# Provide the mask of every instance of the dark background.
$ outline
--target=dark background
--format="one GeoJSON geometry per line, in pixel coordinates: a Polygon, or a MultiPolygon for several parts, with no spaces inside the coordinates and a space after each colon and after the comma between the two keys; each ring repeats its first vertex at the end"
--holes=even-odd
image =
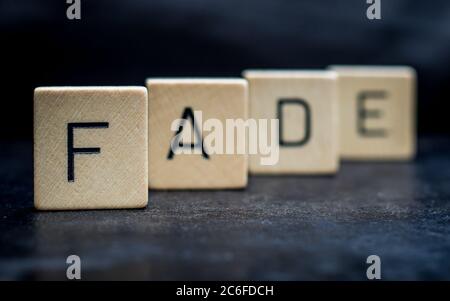
{"type": "Polygon", "coordinates": [[[367,256],[374,253],[382,258],[382,279],[387,280],[450,280],[450,138],[449,102],[450,56],[450,2],[446,0],[422,1],[382,0],[382,21],[369,21],[366,17],[367,0],[133,0],[82,0],[82,21],[66,20],[66,1],[0,0],[0,89],[0,280],[66,280],[67,255],[76,254],[82,258],[82,280],[366,280],[367,256]],[[419,156],[412,162],[382,163],[343,163],[338,174],[331,177],[250,177],[248,188],[236,191],[149,191],[149,206],[143,210],[38,212],[33,210],[32,117],[33,89],[38,86],[69,85],[143,85],[146,77],[181,76],[240,76],[242,70],[248,68],[323,68],[330,64],[406,64],[417,68],[419,79],[419,156]]]}
{"type": "Polygon", "coordinates": [[[450,2],[446,0],[423,1],[399,0],[382,0],[382,20],[372,22],[366,18],[367,0],[147,0],[122,1],[118,0],[81,0],[81,20],[67,20],[66,15],[67,1],[19,0],[0,0],[1,71],[3,76],[1,82],[0,138],[32,138],[32,109],[33,89],[38,86],[69,85],[143,85],[146,77],[175,76],[240,76],[242,70],[248,68],[323,68],[330,64],[407,64],[416,68],[419,76],[419,134],[450,134],[450,124],[448,120],[450,71],[450,2]]]}

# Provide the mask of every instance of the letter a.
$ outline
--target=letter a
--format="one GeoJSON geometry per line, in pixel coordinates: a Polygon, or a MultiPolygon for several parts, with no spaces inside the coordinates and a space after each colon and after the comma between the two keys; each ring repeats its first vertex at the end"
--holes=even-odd
{"type": "Polygon", "coordinates": [[[71,265],[67,268],[66,275],[69,280],[74,280],[72,279],[80,280],[81,278],[81,261],[79,256],[75,255],[71,255],[67,257],[66,262],[66,263],[71,265]]]}
{"type": "Polygon", "coordinates": [[[381,0],[367,0],[367,4],[371,4],[368,8],[366,13],[367,17],[369,20],[373,20],[375,19],[380,20],[381,18],[381,0]]]}
{"type": "Polygon", "coordinates": [[[66,2],[67,4],[71,4],[67,9],[66,13],[67,17],[69,20],[73,20],[75,19],[80,20],[81,18],[81,5],[80,0],[67,0],[66,2]]]}
{"type": "Polygon", "coordinates": [[[179,125],[178,130],[175,135],[170,146],[167,158],[168,160],[172,160],[174,156],[174,152],[178,148],[184,148],[185,146],[181,140],[181,134],[183,130],[184,124],[187,120],[189,118],[198,142],[196,143],[192,143],[188,146],[192,150],[196,148],[201,148],[202,155],[205,159],[209,159],[209,155],[205,150],[202,136],[200,131],[196,123],[193,111],[191,107],[186,107],[182,115],[180,124],[179,125]]]}
{"type": "Polygon", "coordinates": [[[368,267],[366,274],[367,278],[370,280],[372,280],[377,279],[377,280],[381,279],[381,260],[379,256],[375,255],[370,255],[367,259],[366,263],[368,264],[372,264],[368,267]]]}

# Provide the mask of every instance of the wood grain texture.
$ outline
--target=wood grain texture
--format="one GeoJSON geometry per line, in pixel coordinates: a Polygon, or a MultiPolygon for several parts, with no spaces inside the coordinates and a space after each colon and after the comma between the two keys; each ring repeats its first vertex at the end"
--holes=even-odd
{"type": "Polygon", "coordinates": [[[148,107],[147,90],[143,87],[43,87],[35,89],[34,98],[34,196],[35,208],[43,210],[138,208],[147,206],[148,196],[148,161],[147,147],[148,143],[147,122],[148,107]],[[100,153],[90,154],[74,154],[74,181],[69,181],[69,164],[68,123],[91,123],[108,122],[108,127],[73,128],[73,148],[100,148],[100,153]]]}
{"type": "Polygon", "coordinates": [[[343,159],[350,160],[409,160],[415,157],[416,149],[416,72],[410,67],[331,66],[330,68],[338,73],[338,88],[340,115],[340,154],[343,159]]]}
{"type": "MultiPolygon", "coordinates": [[[[171,142],[175,134],[171,129],[171,125],[174,120],[181,118],[185,109],[189,107],[194,111],[201,111],[203,121],[212,118],[219,119],[224,125],[227,119],[246,119],[248,113],[247,84],[245,80],[239,79],[147,79],[147,85],[149,92],[149,187],[153,189],[225,189],[242,188],[247,185],[247,156],[243,154],[211,154],[208,159],[198,154],[178,154],[169,160],[168,155],[171,142]]],[[[193,127],[185,127],[182,133],[191,131],[193,127]]],[[[183,143],[198,142],[183,140],[183,143]]],[[[201,135],[205,137],[205,131],[201,135]]],[[[189,121],[185,124],[190,126],[189,121]]],[[[197,123],[199,127],[203,126],[197,123]]]]}
{"type": "Polygon", "coordinates": [[[282,107],[282,119],[280,123],[283,140],[288,142],[303,141],[301,146],[292,145],[288,146],[280,144],[280,156],[278,164],[271,166],[261,165],[259,155],[249,157],[250,172],[256,174],[332,174],[337,172],[339,166],[338,153],[338,111],[336,99],[336,75],[332,72],[322,71],[249,71],[243,72],[249,83],[250,117],[255,119],[270,118],[278,118],[278,107],[281,100],[295,100],[292,104],[286,103],[282,107]],[[309,139],[307,139],[307,119],[306,105],[309,109],[309,139]],[[304,101],[305,106],[298,105],[295,101],[304,101]]]}

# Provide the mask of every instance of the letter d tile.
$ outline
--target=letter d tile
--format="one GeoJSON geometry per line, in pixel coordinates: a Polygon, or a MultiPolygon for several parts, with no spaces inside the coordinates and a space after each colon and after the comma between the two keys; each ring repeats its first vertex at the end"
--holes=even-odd
{"type": "MultiPolygon", "coordinates": [[[[256,174],[310,174],[315,175],[336,173],[339,167],[338,152],[338,112],[336,94],[336,73],[328,71],[284,71],[252,70],[243,73],[249,82],[250,117],[257,119],[271,119],[275,118],[279,120],[279,126],[277,137],[267,138],[277,140],[279,144],[279,161],[273,165],[261,165],[261,154],[250,156],[250,172],[256,174]]],[[[266,134],[271,136],[270,131],[266,134]]]]}

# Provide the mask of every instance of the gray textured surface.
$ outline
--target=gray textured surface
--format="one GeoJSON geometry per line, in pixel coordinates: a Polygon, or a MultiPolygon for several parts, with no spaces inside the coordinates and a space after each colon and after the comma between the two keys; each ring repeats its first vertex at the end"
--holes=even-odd
{"type": "Polygon", "coordinates": [[[414,163],[345,163],[336,177],[251,177],[249,187],[241,191],[163,192],[149,192],[150,202],[146,210],[62,212],[35,212],[32,208],[32,143],[3,143],[0,152],[0,271],[0,279],[65,279],[66,257],[75,253],[82,258],[82,279],[223,280],[365,280],[366,260],[367,255],[376,254],[382,257],[382,278],[391,280],[442,279],[450,280],[450,142],[446,139],[427,139],[421,141],[420,156],[414,163]]]}

